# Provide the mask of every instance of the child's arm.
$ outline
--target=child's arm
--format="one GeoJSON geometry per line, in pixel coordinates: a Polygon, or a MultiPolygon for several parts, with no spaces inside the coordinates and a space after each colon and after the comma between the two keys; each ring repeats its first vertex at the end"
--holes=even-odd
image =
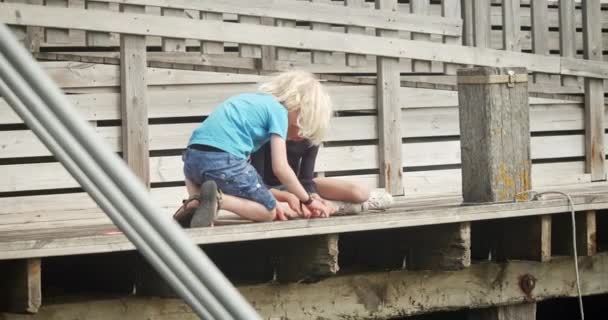
{"type": "Polygon", "coordinates": [[[300,206],[299,203],[299,199],[293,194],[286,191],[276,190],[278,189],[271,188],[270,191],[273,194],[277,201],[282,202],[286,202],[292,210],[293,210],[299,214],[301,214],[300,206]]]}
{"type": "Polygon", "coordinates": [[[300,183],[297,177],[291,168],[288,163],[286,149],[285,140],[279,136],[273,134],[271,137],[271,153],[273,172],[282,184],[286,186],[289,192],[293,193],[302,203],[308,202],[307,207],[313,211],[319,211],[322,216],[326,216],[329,214],[329,210],[319,201],[312,198],[300,183]]]}

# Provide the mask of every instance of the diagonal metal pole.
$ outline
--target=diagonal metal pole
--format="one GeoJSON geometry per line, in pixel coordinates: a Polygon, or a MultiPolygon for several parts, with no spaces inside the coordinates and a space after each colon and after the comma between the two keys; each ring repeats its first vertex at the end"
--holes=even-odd
{"type": "Polygon", "coordinates": [[[0,94],[4,99],[24,121],[30,129],[36,133],[36,134],[45,145],[66,168],[70,173],[91,196],[108,215],[115,224],[125,231],[131,241],[136,244],[139,249],[144,254],[159,273],[171,283],[176,284],[176,291],[193,309],[202,319],[212,319],[214,318],[196,299],[189,290],[173,272],[128,223],[120,214],[112,204],[86,175],[79,169],[77,165],[54,139],[36,118],[13,93],[4,82],[0,78],[0,94]]]}
{"type": "MultiPolygon", "coordinates": [[[[0,51],[23,79],[45,103],[56,120],[67,129],[70,136],[84,149],[84,153],[94,160],[101,170],[101,178],[108,178],[109,182],[99,189],[112,195],[114,205],[124,214],[126,219],[133,219],[133,228],[149,231],[151,235],[157,234],[165,242],[156,243],[154,237],[144,237],[150,244],[159,245],[158,253],[172,269],[178,270],[176,273],[193,292],[198,292],[197,298],[204,302],[202,291],[187,281],[188,271],[192,272],[196,280],[204,285],[226,309],[229,313],[229,317],[220,317],[220,319],[261,319],[255,311],[201,250],[193,244],[190,240],[168,216],[163,214],[159,207],[152,204],[144,187],[117,156],[106,148],[100,148],[104,143],[94,132],[86,122],[76,116],[68,101],[52,81],[36,63],[26,50],[19,45],[6,26],[2,25],[0,29],[0,51]],[[181,269],[174,259],[184,262],[186,270],[181,269]],[[117,188],[114,193],[106,188],[117,188]],[[150,223],[140,225],[141,221],[150,223]]],[[[69,154],[82,168],[88,165],[77,160],[79,153],[69,154]]],[[[95,172],[95,168],[88,167],[90,179],[100,173],[95,172]]],[[[47,119],[33,112],[47,128],[47,119]]],[[[68,144],[62,138],[55,139],[62,144],[68,144]]],[[[16,92],[20,99],[28,99],[16,92]]],[[[7,81],[7,85],[13,85],[7,81]]]]}

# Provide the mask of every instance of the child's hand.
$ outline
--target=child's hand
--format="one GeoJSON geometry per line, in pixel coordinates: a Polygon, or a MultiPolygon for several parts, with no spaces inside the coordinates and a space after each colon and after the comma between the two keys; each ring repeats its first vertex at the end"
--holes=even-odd
{"type": "Polygon", "coordinates": [[[292,209],[288,203],[284,202],[277,202],[277,220],[290,220],[296,218],[299,214],[293,210],[292,209]],[[281,217],[279,217],[279,211],[281,211],[282,217],[286,218],[285,219],[281,219],[281,217]]]}
{"type": "Polygon", "coordinates": [[[290,209],[296,213],[298,215],[302,215],[299,198],[293,194],[289,193],[289,194],[285,199],[290,209]]]}
{"type": "Polygon", "coordinates": [[[324,205],[328,208],[329,212],[329,216],[330,215],[334,214],[337,210],[337,207],[330,201],[323,198],[319,195],[317,193],[313,193],[312,195],[311,193],[311,197],[318,200],[324,205]]]}
{"type": "MultiPolygon", "coordinates": [[[[306,206],[312,213],[312,217],[329,217],[330,213],[330,209],[325,206],[322,202],[318,200],[313,198],[313,200],[310,204],[306,206]]],[[[305,217],[307,218],[311,217],[309,216],[310,217],[305,217]]]]}

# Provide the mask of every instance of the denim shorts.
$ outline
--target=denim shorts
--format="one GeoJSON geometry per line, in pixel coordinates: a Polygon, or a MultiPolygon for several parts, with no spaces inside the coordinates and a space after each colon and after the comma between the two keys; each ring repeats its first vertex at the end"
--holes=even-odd
{"type": "Polygon", "coordinates": [[[208,180],[213,180],[217,183],[218,187],[223,193],[234,196],[251,200],[260,203],[269,210],[276,208],[276,200],[265,185],[256,170],[247,160],[238,158],[229,153],[225,152],[201,151],[188,148],[183,155],[185,177],[194,183],[199,185],[208,180]]]}

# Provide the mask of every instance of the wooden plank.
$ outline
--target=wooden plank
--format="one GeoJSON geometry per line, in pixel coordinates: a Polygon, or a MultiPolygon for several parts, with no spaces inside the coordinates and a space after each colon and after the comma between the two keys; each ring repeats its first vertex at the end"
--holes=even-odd
{"type": "Polygon", "coordinates": [[[475,46],[475,34],[474,11],[474,1],[462,1],[462,7],[463,29],[463,44],[467,46],[475,46]]]}
{"type": "Polygon", "coordinates": [[[477,48],[459,47],[429,42],[422,42],[400,39],[396,40],[358,35],[326,33],[322,38],[317,37],[315,32],[306,30],[287,30],[262,26],[251,26],[245,29],[238,24],[222,24],[173,18],[160,18],[139,15],[137,21],[132,20],[133,16],[124,14],[104,16],[103,12],[88,12],[84,10],[64,9],[53,11],[49,8],[45,8],[46,15],[41,18],[35,6],[26,7],[21,5],[1,4],[0,17],[9,23],[22,25],[63,26],[93,30],[145,35],[172,36],[202,40],[223,41],[295,48],[306,48],[314,50],[340,51],[344,52],[404,58],[423,59],[433,56],[435,61],[466,64],[486,65],[498,67],[520,65],[537,72],[579,75],[583,74],[598,77],[608,77],[608,67],[599,63],[581,62],[564,66],[568,59],[549,56],[538,56],[529,54],[477,48]],[[15,10],[19,10],[22,18],[16,19],[13,14],[15,10]],[[60,19],[65,13],[78,19],[60,19]],[[369,45],[352,47],[352,43],[362,43],[363,41],[369,45]],[[158,28],[148,28],[155,24],[158,28]],[[108,23],[107,19],[111,19],[113,23],[108,23]],[[129,25],[128,29],[123,25],[129,25]]]}
{"type": "MultiPolygon", "coordinates": [[[[86,46],[93,46],[91,47],[100,46],[109,46],[110,42],[110,34],[101,32],[86,32],[86,46]]],[[[101,1],[85,0],[85,9],[90,10],[103,10],[110,11],[110,6],[108,2],[101,1]]]]}
{"type": "MultiPolygon", "coordinates": [[[[576,58],[576,37],[575,14],[575,5],[573,1],[567,0],[559,0],[559,23],[560,55],[563,57],[576,58]]],[[[561,84],[565,86],[571,86],[578,85],[578,81],[576,77],[562,76],[561,79],[561,84]]]]}
{"type": "MultiPolygon", "coordinates": [[[[430,4],[429,0],[410,0],[410,12],[413,14],[428,16],[430,13],[430,4]]],[[[412,60],[412,72],[431,72],[431,61],[425,60],[412,60]]],[[[430,34],[411,32],[411,40],[422,41],[430,41],[430,34]]]]}
{"type": "MultiPolygon", "coordinates": [[[[146,72],[147,68],[146,59],[146,48],[145,37],[141,36],[121,34],[121,64],[120,69],[121,91],[122,148],[123,156],[129,167],[142,181],[144,185],[149,186],[149,147],[148,124],[148,104],[146,72]]],[[[144,7],[140,6],[122,5],[120,8],[122,12],[144,12],[144,7]]]]}
{"type": "Polygon", "coordinates": [[[3,261],[0,262],[0,269],[4,278],[0,282],[0,310],[4,311],[20,313],[37,313],[41,305],[41,260],[36,258],[23,260],[3,261]]]}
{"type": "Polygon", "coordinates": [[[471,266],[471,231],[469,221],[464,223],[448,224],[422,228],[417,228],[408,233],[412,243],[417,243],[410,251],[408,257],[408,269],[413,270],[459,270],[471,266]],[[434,234],[434,237],[429,238],[427,234],[434,234]]]}
{"type": "Polygon", "coordinates": [[[536,320],[536,315],[537,303],[524,303],[526,304],[509,305],[496,307],[485,309],[474,309],[469,311],[467,315],[468,320],[536,320]]]}
{"type": "MultiPolygon", "coordinates": [[[[175,38],[163,37],[161,47],[163,52],[186,52],[186,41],[183,39],[175,38]]],[[[178,17],[185,18],[185,13],[183,9],[165,8],[161,8],[161,15],[171,17],[178,17]]]]}
{"type": "MultiPolygon", "coordinates": [[[[287,313],[290,320],[327,319],[388,319],[449,310],[490,307],[502,304],[522,304],[527,302],[519,287],[519,279],[522,274],[530,274],[538,280],[533,291],[534,301],[541,301],[558,297],[577,297],[576,288],[571,285],[575,280],[571,259],[565,257],[549,263],[543,264],[524,261],[511,261],[501,265],[484,263],[476,264],[470,268],[454,272],[428,271],[413,272],[408,270],[364,272],[354,272],[315,283],[285,284],[268,283],[241,285],[236,287],[250,303],[254,304],[263,319],[277,320],[287,313]]],[[[195,320],[196,316],[182,299],[161,299],[130,296],[116,298],[92,299],[46,305],[40,310],[39,317],[50,320],[73,319],[86,314],[90,320],[116,319],[167,318],[195,320]]],[[[606,253],[592,258],[585,259],[585,265],[581,264],[582,281],[587,284],[582,289],[585,296],[605,293],[608,285],[605,275],[606,253]]],[[[6,320],[23,320],[21,315],[3,314],[6,320]]]]}
{"type": "MultiPolygon", "coordinates": [[[[591,173],[593,181],[601,181],[606,180],[604,137],[605,128],[604,123],[604,81],[601,79],[585,78],[584,82],[585,90],[585,142],[586,150],[587,172],[591,173]]],[[[584,59],[602,61],[601,31],[599,22],[601,13],[599,0],[590,0],[583,3],[583,23],[584,59]]]]}
{"type": "MultiPolygon", "coordinates": [[[[547,35],[548,31],[547,14],[547,4],[546,0],[531,0],[532,32],[532,50],[535,54],[542,55],[548,55],[549,51],[547,45],[547,35]]],[[[532,80],[536,83],[548,82],[551,79],[546,75],[535,73],[532,80]]]]}
{"type": "MultiPolygon", "coordinates": [[[[291,61],[297,59],[297,52],[295,49],[285,48],[277,48],[277,53],[276,53],[278,61],[279,60],[291,61]]],[[[296,28],[296,20],[278,19],[276,21],[276,25],[277,27],[288,28],[296,28]]]]}
{"type": "MultiPolygon", "coordinates": [[[[275,47],[267,46],[261,46],[261,59],[255,68],[265,71],[277,71],[277,50],[275,47]]],[[[261,20],[261,24],[268,26],[274,26],[276,22],[274,18],[263,17],[261,20]]]]}
{"type": "MultiPolygon", "coordinates": [[[[381,179],[381,184],[391,195],[399,195],[403,194],[402,174],[402,164],[400,116],[400,104],[399,100],[400,74],[396,67],[398,64],[398,59],[382,57],[378,57],[377,61],[378,79],[376,90],[377,94],[378,121],[379,137],[379,167],[381,179]]],[[[396,0],[376,0],[375,4],[377,9],[381,10],[396,11],[398,7],[396,0]]],[[[397,37],[397,31],[382,30],[377,30],[377,35],[383,37],[397,37]]]]}
{"type": "MultiPolygon", "coordinates": [[[[239,54],[241,57],[256,58],[261,58],[261,47],[257,46],[245,45],[241,44],[239,47],[239,54]]],[[[260,17],[243,15],[238,15],[238,22],[242,24],[247,24],[258,25],[262,23],[260,17]]]]}
{"type": "MultiPolygon", "coordinates": [[[[69,34],[69,30],[64,29],[52,28],[44,28],[45,34],[45,42],[50,43],[61,44],[65,44],[70,42],[69,34]]],[[[57,7],[68,8],[68,0],[44,0],[44,5],[50,7],[57,7]]]]}
{"type": "MultiPolygon", "coordinates": [[[[311,62],[314,64],[329,64],[331,60],[331,52],[313,51],[312,53],[311,62]]],[[[311,22],[311,30],[322,31],[331,31],[331,25],[326,23],[311,22]]],[[[328,0],[310,0],[310,2],[323,4],[330,5],[332,1],[328,0]]]]}
{"type": "MultiPolygon", "coordinates": [[[[367,61],[365,55],[347,54],[346,57],[346,62],[347,66],[358,66],[365,65],[367,61]]],[[[345,6],[355,8],[359,8],[364,7],[365,0],[345,0],[344,2],[345,6]]],[[[346,33],[359,34],[365,34],[365,27],[355,26],[346,26],[346,33]]]]}
{"type": "MultiPolygon", "coordinates": [[[[443,17],[452,17],[459,18],[461,15],[461,2],[458,0],[442,0],[441,4],[442,8],[442,12],[441,13],[443,17]]],[[[443,43],[448,44],[460,45],[462,42],[462,36],[443,36],[443,43]]],[[[444,63],[444,73],[448,75],[455,75],[457,69],[461,66],[457,65],[444,63]]]]}
{"type": "Polygon", "coordinates": [[[488,1],[480,0],[473,0],[473,27],[474,41],[475,47],[482,48],[491,48],[490,28],[491,30],[490,19],[490,4],[488,1]]]}
{"type": "Polygon", "coordinates": [[[257,0],[255,5],[243,6],[242,2],[237,0],[110,0],[107,2],[113,2],[163,7],[168,7],[197,10],[210,12],[229,13],[262,17],[276,18],[282,20],[294,20],[333,24],[419,32],[457,36],[461,33],[461,22],[457,19],[443,18],[439,16],[432,16],[428,17],[404,14],[396,12],[380,12],[363,8],[336,6],[324,3],[319,3],[307,1],[292,1],[286,2],[270,0],[257,0]]]}
{"type": "MultiPolygon", "coordinates": [[[[201,53],[206,54],[224,54],[224,43],[216,41],[217,42],[209,41],[201,41],[201,53]]],[[[210,12],[204,11],[200,11],[200,20],[220,21],[219,22],[223,21],[223,17],[222,13],[210,12]]]]}
{"type": "Polygon", "coordinates": [[[521,40],[522,34],[521,34],[520,11],[520,0],[504,0],[502,3],[502,14],[503,36],[503,49],[509,51],[521,51],[521,40]]]}

